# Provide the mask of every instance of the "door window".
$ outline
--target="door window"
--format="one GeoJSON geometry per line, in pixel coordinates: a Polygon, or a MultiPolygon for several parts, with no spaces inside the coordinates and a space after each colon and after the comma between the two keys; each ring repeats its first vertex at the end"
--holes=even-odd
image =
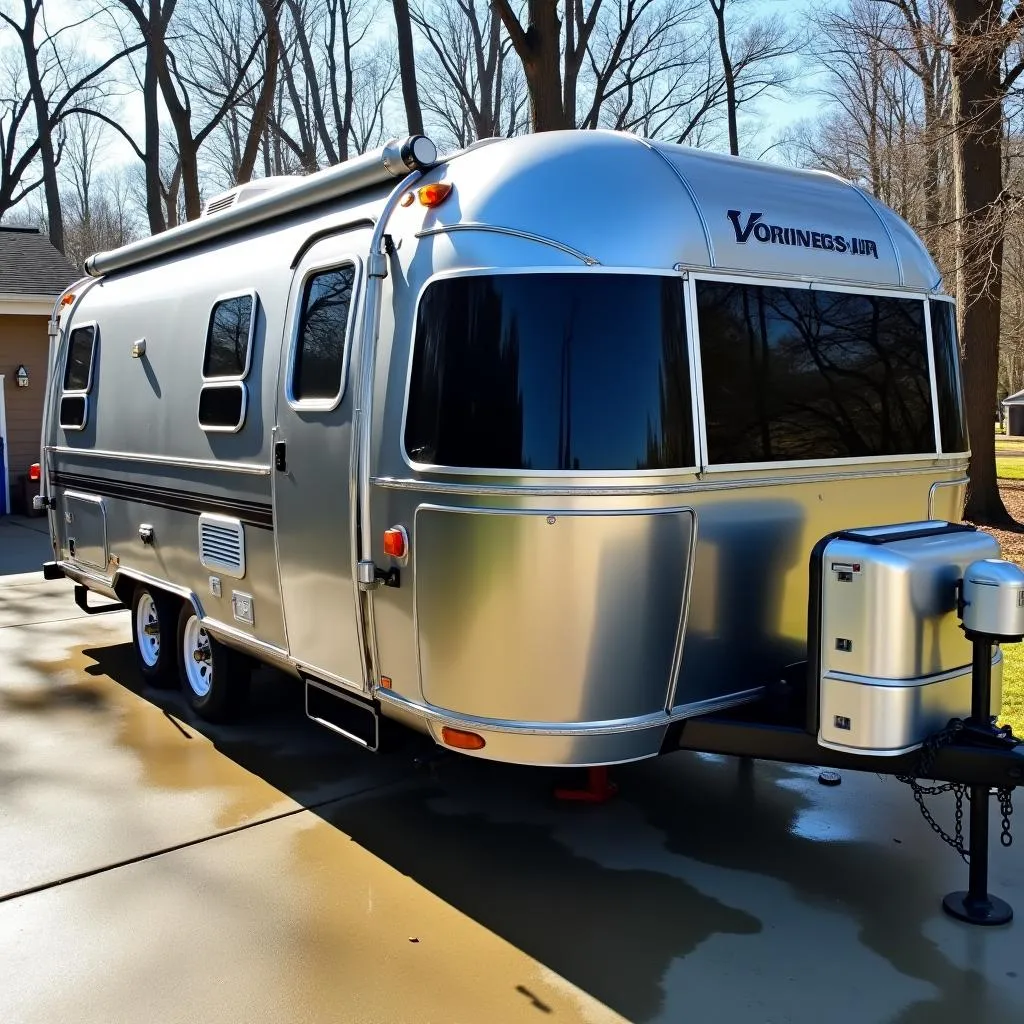
{"type": "Polygon", "coordinates": [[[349,321],[356,279],[355,264],[347,264],[314,273],[305,281],[290,384],[290,396],[293,402],[332,406],[339,401],[343,392],[347,359],[349,321]]]}

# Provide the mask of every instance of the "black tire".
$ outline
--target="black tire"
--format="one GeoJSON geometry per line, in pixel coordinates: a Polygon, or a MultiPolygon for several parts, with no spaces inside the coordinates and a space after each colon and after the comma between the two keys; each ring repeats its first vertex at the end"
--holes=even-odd
{"type": "Polygon", "coordinates": [[[178,600],[162,590],[139,583],[133,592],[131,606],[132,639],[136,663],[143,682],[155,688],[173,687],[178,680],[177,665],[177,638],[178,600]],[[144,632],[144,626],[155,629],[155,633],[144,632]]]}
{"type": "Polygon", "coordinates": [[[190,603],[185,603],[181,609],[177,624],[178,673],[182,691],[190,707],[202,718],[211,722],[226,722],[236,719],[244,708],[248,695],[251,667],[249,660],[207,634],[190,603]],[[196,657],[205,650],[203,657],[196,657]]]}

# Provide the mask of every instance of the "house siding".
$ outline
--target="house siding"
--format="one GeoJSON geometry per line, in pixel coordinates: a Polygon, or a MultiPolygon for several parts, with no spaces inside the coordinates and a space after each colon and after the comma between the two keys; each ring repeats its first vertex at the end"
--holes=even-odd
{"type": "Polygon", "coordinates": [[[0,373],[4,374],[4,392],[7,433],[5,440],[12,488],[16,487],[19,476],[25,473],[31,464],[39,461],[43,407],[46,392],[48,352],[47,318],[43,316],[0,316],[0,373]],[[29,373],[30,382],[28,388],[18,388],[15,373],[19,365],[24,365],[29,373]]]}

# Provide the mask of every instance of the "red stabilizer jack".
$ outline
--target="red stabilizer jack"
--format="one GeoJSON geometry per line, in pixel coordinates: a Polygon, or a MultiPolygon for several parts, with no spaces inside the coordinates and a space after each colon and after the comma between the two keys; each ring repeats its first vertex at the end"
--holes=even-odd
{"type": "Polygon", "coordinates": [[[556,800],[577,801],[598,804],[607,802],[617,794],[618,786],[610,781],[608,775],[608,768],[604,766],[588,768],[588,783],[586,788],[578,789],[559,788],[554,791],[556,800]]]}

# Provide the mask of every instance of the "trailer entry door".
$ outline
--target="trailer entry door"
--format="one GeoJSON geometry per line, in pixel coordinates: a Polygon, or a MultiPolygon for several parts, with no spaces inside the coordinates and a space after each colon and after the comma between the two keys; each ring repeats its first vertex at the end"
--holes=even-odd
{"type": "Polygon", "coordinates": [[[363,688],[350,541],[350,470],[352,414],[355,388],[349,374],[363,272],[362,254],[370,247],[370,231],[358,231],[324,240],[309,250],[296,270],[289,298],[289,336],[285,339],[279,381],[274,456],[274,500],[282,599],[290,655],[311,672],[363,688]]]}

